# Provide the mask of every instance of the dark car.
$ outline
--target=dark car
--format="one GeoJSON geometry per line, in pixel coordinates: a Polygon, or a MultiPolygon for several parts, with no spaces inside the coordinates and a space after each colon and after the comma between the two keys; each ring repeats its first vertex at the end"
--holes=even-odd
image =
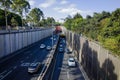
{"type": "Polygon", "coordinates": [[[59,48],[59,52],[64,52],[64,49],[63,48],[59,48]]]}
{"type": "Polygon", "coordinates": [[[36,73],[39,69],[41,65],[41,63],[39,62],[34,62],[36,63],[31,63],[28,68],[28,72],[31,73],[36,73]]]}
{"type": "Polygon", "coordinates": [[[68,54],[73,52],[71,50],[67,48],[65,51],[67,52],[65,53],[69,53],[68,54]]]}

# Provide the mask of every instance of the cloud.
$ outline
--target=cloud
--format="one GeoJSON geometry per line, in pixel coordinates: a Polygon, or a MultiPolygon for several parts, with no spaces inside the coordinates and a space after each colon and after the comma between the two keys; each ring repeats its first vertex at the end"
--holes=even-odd
{"type": "Polygon", "coordinates": [[[74,15],[77,13],[79,13],[84,17],[86,17],[86,15],[91,15],[92,13],[92,11],[88,10],[81,10],[75,7],[77,6],[74,4],[70,4],[70,6],[68,7],[63,7],[65,8],[61,7],[55,7],[54,10],[60,13],[61,13],[73,16],[74,15]]]}
{"type": "Polygon", "coordinates": [[[63,0],[59,3],[62,4],[67,4],[68,2],[69,1],[63,0]]]}
{"type": "Polygon", "coordinates": [[[33,6],[34,6],[35,2],[34,0],[29,0],[30,5],[33,6]]]}
{"type": "Polygon", "coordinates": [[[47,0],[43,3],[39,4],[39,7],[45,8],[49,7],[55,3],[57,1],[55,0],[47,0]]]}

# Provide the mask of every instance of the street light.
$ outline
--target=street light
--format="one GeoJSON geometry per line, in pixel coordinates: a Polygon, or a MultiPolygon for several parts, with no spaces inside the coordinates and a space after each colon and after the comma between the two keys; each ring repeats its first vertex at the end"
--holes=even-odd
{"type": "MultiPolygon", "coordinates": [[[[52,51],[53,49],[53,31],[52,33],[52,51]]],[[[53,26],[53,19],[52,21],[52,28],[53,26]]]]}

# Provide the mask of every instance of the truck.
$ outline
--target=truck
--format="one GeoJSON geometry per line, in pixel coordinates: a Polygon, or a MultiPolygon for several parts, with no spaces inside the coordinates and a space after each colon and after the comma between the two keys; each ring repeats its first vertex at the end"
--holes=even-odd
{"type": "Polygon", "coordinates": [[[61,33],[62,32],[62,28],[60,26],[56,26],[55,29],[55,33],[61,33]]]}

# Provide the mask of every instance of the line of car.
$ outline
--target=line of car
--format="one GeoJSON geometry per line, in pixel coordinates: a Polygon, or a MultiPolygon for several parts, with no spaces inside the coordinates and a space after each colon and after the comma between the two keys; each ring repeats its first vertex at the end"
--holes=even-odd
{"type": "MultiPolygon", "coordinates": [[[[67,61],[68,65],[68,67],[75,67],[76,66],[76,62],[74,58],[75,57],[69,57],[67,61]]],[[[59,53],[64,53],[64,49],[65,39],[63,38],[60,39],[59,49],[59,53]]],[[[68,48],[70,49],[66,48],[65,51],[67,54],[72,54],[73,53],[72,49],[68,48]]]]}
{"type": "MultiPolygon", "coordinates": [[[[31,73],[32,74],[37,72],[42,65],[40,62],[33,62],[35,63],[31,63],[28,67],[28,73],[31,73]]],[[[50,46],[46,46],[45,44],[41,44],[40,46],[40,50],[41,49],[47,48],[45,49],[49,51],[53,48],[50,46]]]]}
{"type": "MultiPolygon", "coordinates": [[[[69,57],[67,61],[68,65],[68,67],[75,67],[76,66],[76,62],[73,56],[71,57],[69,57]]],[[[73,53],[72,49],[65,48],[67,49],[65,50],[67,54],[72,54],[73,53]]]]}

